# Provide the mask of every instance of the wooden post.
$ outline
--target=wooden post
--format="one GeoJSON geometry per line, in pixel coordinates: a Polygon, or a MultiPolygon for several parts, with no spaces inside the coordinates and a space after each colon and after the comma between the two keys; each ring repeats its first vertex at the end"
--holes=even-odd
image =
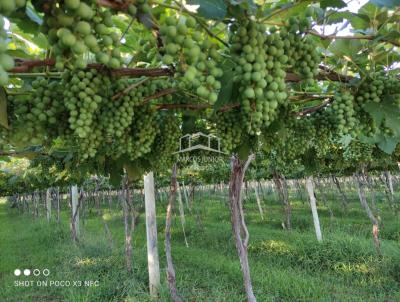
{"type": "Polygon", "coordinates": [[[242,200],[242,189],[245,173],[251,161],[255,159],[254,154],[250,155],[245,163],[241,162],[236,156],[232,156],[231,161],[231,174],[229,186],[229,194],[231,217],[232,230],[235,239],[235,243],[240,262],[243,278],[244,285],[248,302],[256,302],[256,298],[254,294],[251,281],[249,264],[248,259],[248,251],[247,251],[249,239],[249,233],[245,221],[242,200]]]}
{"type": "Polygon", "coordinates": [[[58,186],[56,190],[57,206],[57,223],[60,223],[60,197],[59,188],[58,186]]]}
{"type": "Polygon", "coordinates": [[[310,203],[313,219],[316,235],[318,241],[321,242],[322,240],[322,235],[319,220],[316,204],[316,199],[314,193],[313,181],[312,176],[308,176],[306,180],[306,186],[308,194],[310,199],[310,203]]]}
{"type": "Polygon", "coordinates": [[[263,211],[261,204],[261,203],[258,192],[257,185],[257,183],[254,187],[256,199],[257,203],[261,218],[261,220],[264,220],[263,211]]]}
{"type": "Polygon", "coordinates": [[[76,242],[80,234],[79,225],[79,210],[78,212],[79,204],[78,189],[77,185],[73,185],[72,187],[71,185],[71,198],[72,212],[71,223],[73,240],[76,242]]]}
{"type": "Polygon", "coordinates": [[[146,215],[146,222],[147,244],[148,263],[149,279],[149,283],[150,295],[153,297],[157,297],[159,292],[160,284],[160,278],[159,259],[157,241],[157,234],[156,217],[155,204],[154,185],[154,181],[153,172],[150,172],[144,176],[145,207],[146,215]]]}
{"type": "Polygon", "coordinates": [[[47,221],[50,222],[51,216],[51,202],[52,198],[51,194],[51,190],[49,187],[46,191],[46,211],[47,221]]]}
{"type": "Polygon", "coordinates": [[[368,216],[373,225],[372,231],[373,237],[373,241],[378,255],[381,255],[380,245],[380,241],[378,237],[379,231],[379,220],[376,218],[368,204],[365,194],[365,189],[364,191],[365,184],[363,180],[362,174],[364,174],[364,168],[362,172],[363,173],[355,173],[354,177],[356,182],[358,186],[358,193],[361,205],[362,205],[368,216]]]}
{"type": "Polygon", "coordinates": [[[180,217],[182,228],[183,233],[186,246],[187,247],[189,247],[186,236],[185,229],[185,219],[184,208],[182,200],[181,188],[178,181],[176,181],[176,186],[177,184],[179,207],[180,217]]]}
{"type": "Polygon", "coordinates": [[[176,285],[176,277],[173,262],[171,250],[171,234],[172,214],[177,191],[179,186],[176,178],[177,168],[176,164],[174,164],[172,170],[170,189],[170,193],[167,210],[166,216],[165,237],[165,246],[167,265],[167,276],[168,284],[170,291],[172,301],[177,302],[183,302],[182,298],[178,295],[176,285]]]}

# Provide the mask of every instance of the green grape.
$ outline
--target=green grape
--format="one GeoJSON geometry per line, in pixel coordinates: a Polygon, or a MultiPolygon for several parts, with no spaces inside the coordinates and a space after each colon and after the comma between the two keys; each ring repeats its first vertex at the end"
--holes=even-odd
{"type": "Polygon", "coordinates": [[[355,110],[360,121],[359,132],[368,137],[372,137],[379,133],[381,133],[387,136],[391,136],[391,132],[383,126],[376,125],[374,120],[370,114],[364,110],[364,105],[370,103],[380,103],[393,100],[394,104],[400,106],[400,89],[399,80],[393,75],[388,74],[383,71],[371,73],[361,80],[355,96],[355,110]]]}
{"type": "MultiPolygon", "coordinates": [[[[5,86],[8,84],[9,78],[7,71],[8,71],[14,67],[14,60],[11,56],[6,53],[8,44],[7,41],[7,34],[4,28],[4,19],[2,15],[0,15],[0,86],[5,86]]],[[[15,1],[11,0],[9,1],[4,1],[4,3],[0,3],[0,14],[9,14],[13,11],[18,7],[21,7],[25,5],[25,3],[21,4],[17,4],[22,1],[15,1]],[[12,6],[8,6],[11,2],[12,6]],[[10,7],[15,7],[11,10],[8,10],[12,8],[10,7]]]]}
{"type": "Polygon", "coordinates": [[[280,29],[279,34],[284,45],[284,61],[286,61],[289,68],[303,76],[308,83],[312,83],[314,78],[318,73],[318,66],[321,61],[321,59],[317,51],[317,46],[314,41],[304,34],[307,30],[309,26],[309,21],[306,19],[299,19],[291,16],[286,23],[286,27],[280,29]]]}
{"type": "Polygon", "coordinates": [[[178,116],[174,114],[165,114],[162,112],[157,115],[157,124],[160,128],[154,140],[151,153],[149,155],[150,161],[154,167],[158,170],[167,170],[172,166],[173,162],[173,153],[179,149],[180,138],[182,134],[180,126],[181,126],[181,122],[178,116]]]}
{"type": "Polygon", "coordinates": [[[317,138],[313,140],[313,146],[318,158],[324,158],[331,150],[331,146],[334,139],[334,135],[336,134],[337,130],[337,121],[335,116],[332,110],[325,110],[322,112],[318,111],[314,113],[311,117],[315,130],[315,136],[317,138]]]}
{"type": "Polygon", "coordinates": [[[66,88],[63,93],[64,103],[69,112],[69,116],[68,120],[70,129],[73,131],[73,139],[77,141],[79,148],[82,152],[82,158],[85,159],[95,156],[97,151],[101,146],[104,138],[101,124],[98,119],[102,116],[101,111],[102,106],[107,102],[105,101],[108,94],[108,87],[112,84],[109,77],[100,73],[93,69],[88,71],[79,70],[67,71],[64,73],[61,85],[66,88]]]}
{"type": "Polygon", "coordinates": [[[131,125],[121,138],[115,140],[116,149],[115,152],[115,157],[119,157],[125,154],[132,160],[139,158],[144,155],[150,153],[152,145],[157,134],[156,117],[156,111],[149,105],[145,105],[143,106],[137,107],[131,125]]]}
{"type": "Polygon", "coordinates": [[[117,33],[112,18],[110,10],[101,8],[95,1],[87,0],[73,0],[63,1],[60,0],[48,2],[45,9],[38,4],[36,9],[44,11],[44,21],[41,29],[43,33],[49,36],[49,42],[56,57],[56,61],[57,69],[62,70],[66,63],[71,66],[82,69],[86,67],[86,59],[88,53],[93,53],[98,62],[106,65],[111,68],[119,68],[123,62],[119,51],[113,51],[120,46],[120,38],[117,33]]]}
{"type": "Polygon", "coordinates": [[[167,17],[164,25],[160,27],[160,32],[163,43],[165,53],[162,58],[162,62],[168,66],[177,61],[175,77],[179,83],[178,88],[186,90],[192,91],[199,97],[212,104],[216,102],[218,97],[218,92],[222,85],[218,79],[222,76],[223,72],[217,65],[222,58],[217,49],[217,44],[212,42],[206,37],[203,36],[200,25],[191,17],[178,19],[173,16],[167,17]]]}
{"type": "Polygon", "coordinates": [[[65,111],[65,108],[60,100],[61,88],[59,81],[53,81],[39,76],[32,84],[32,90],[30,94],[25,94],[13,96],[8,96],[9,101],[15,109],[14,114],[15,119],[13,127],[12,139],[19,142],[20,145],[37,144],[43,144],[48,141],[57,136],[62,128],[62,125],[55,126],[65,111]]]}
{"type": "Polygon", "coordinates": [[[344,91],[344,92],[336,94],[331,108],[333,112],[337,119],[338,129],[340,134],[350,134],[354,137],[356,134],[355,130],[356,130],[358,123],[354,106],[354,97],[349,91],[344,91]]]}
{"type": "Polygon", "coordinates": [[[259,134],[262,128],[270,125],[277,115],[279,105],[285,104],[288,96],[286,90],[284,64],[286,60],[284,52],[284,44],[278,33],[272,33],[266,36],[266,30],[265,26],[251,21],[247,21],[240,24],[233,32],[231,39],[232,46],[231,51],[231,56],[235,64],[233,81],[239,88],[242,119],[246,128],[246,132],[251,135],[255,135],[259,134]]]}
{"type": "Polygon", "coordinates": [[[373,149],[373,145],[368,144],[353,140],[345,149],[343,153],[343,159],[347,162],[352,166],[356,164],[363,164],[371,162],[373,160],[372,153],[373,149]]]}
{"type": "Polygon", "coordinates": [[[221,140],[221,146],[223,151],[229,153],[233,151],[240,144],[242,140],[242,136],[244,136],[243,129],[242,125],[237,121],[241,119],[240,112],[236,110],[231,111],[222,113],[217,113],[216,120],[216,125],[217,135],[221,140]]]}

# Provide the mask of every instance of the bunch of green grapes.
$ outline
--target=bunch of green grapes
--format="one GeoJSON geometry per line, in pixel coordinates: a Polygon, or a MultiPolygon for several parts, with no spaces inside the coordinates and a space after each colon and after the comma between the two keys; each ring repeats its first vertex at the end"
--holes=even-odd
{"type": "Polygon", "coordinates": [[[285,27],[280,29],[279,34],[284,42],[285,55],[288,57],[288,66],[292,68],[296,72],[300,73],[308,82],[313,82],[314,77],[318,74],[318,67],[321,60],[320,56],[317,51],[317,47],[316,43],[304,34],[310,25],[308,19],[299,19],[294,17],[290,17],[285,27]]]}
{"type": "Polygon", "coordinates": [[[123,155],[127,155],[132,161],[150,152],[153,143],[158,131],[156,115],[155,109],[149,105],[145,105],[143,106],[138,106],[134,113],[134,116],[131,125],[122,137],[115,139],[115,150],[113,150],[113,155],[118,158],[123,155]]]}
{"type": "Polygon", "coordinates": [[[356,106],[357,117],[358,123],[357,128],[358,134],[361,134],[367,137],[371,137],[375,135],[379,129],[376,124],[374,120],[369,113],[365,112],[362,108],[363,107],[356,106]]]}
{"type": "Polygon", "coordinates": [[[386,80],[384,76],[379,74],[372,74],[371,77],[363,81],[360,86],[357,93],[356,98],[357,105],[360,106],[368,102],[372,102],[381,103],[381,97],[384,92],[385,88],[385,80],[386,80]]]}
{"type": "Polygon", "coordinates": [[[322,112],[316,111],[312,116],[312,122],[314,126],[315,130],[315,139],[313,140],[313,144],[317,153],[318,157],[323,157],[330,152],[331,143],[335,133],[337,129],[337,121],[335,116],[332,110],[327,109],[322,112]]]}
{"type": "Polygon", "coordinates": [[[102,106],[108,101],[109,96],[109,89],[111,82],[109,77],[100,73],[94,69],[87,71],[82,70],[64,71],[61,84],[64,89],[63,96],[65,105],[69,114],[68,120],[70,129],[72,133],[68,138],[76,143],[78,149],[79,149],[83,159],[94,157],[103,144],[104,138],[102,123],[100,122],[102,106]]]}
{"type": "Polygon", "coordinates": [[[3,15],[7,16],[14,12],[16,10],[25,6],[26,4],[26,0],[0,0],[0,14],[3,15]]]}
{"type": "Polygon", "coordinates": [[[372,161],[373,159],[372,153],[373,151],[373,147],[372,145],[353,140],[346,148],[343,152],[343,156],[344,160],[354,166],[355,163],[368,163],[372,161]]]}
{"type": "Polygon", "coordinates": [[[266,29],[264,25],[256,23],[252,21],[247,21],[242,23],[233,33],[231,40],[232,44],[231,53],[232,58],[236,63],[234,71],[235,75],[233,79],[234,83],[239,86],[241,109],[247,133],[251,135],[256,135],[263,126],[268,126],[276,118],[278,105],[285,102],[287,98],[286,87],[284,79],[285,77],[284,65],[288,59],[284,54],[283,43],[277,34],[266,35],[266,29]]]}
{"type": "Polygon", "coordinates": [[[13,139],[19,140],[24,144],[42,144],[46,138],[50,138],[59,134],[60,124],[56,128],[55,125],[59,122],[59,118],[65,110],[62,100],[60,99],[61,91],[61,87],[57,81],[51,81],[43,77],[39,77],[34,81],[32,83],[32,92],[28,94],[18,95],[14,96],[10,95],[8,99],[15,109],[14,114],[17,119],[15,120],[13,139]]]}
{"type": "Polygon", "coordinates": [[[143,62],[151,62],[155,63],[160,61],[161,57],[158,51],[156,38],[152,37],[154,38],[147,39],[149,38],[139,40],[139,47],[135,55],[132,59],[132,63],[143,62]]]}
{"type": "MultiPolygon", "coordinates": [[[[140,112],[140,108],[144,103],[146,98],[152,95],[161,89],[167,88],[169,84],[167,79],[144,80],[134,80],[124,78],[126,79],[119,79],[112,88],[112,95],[119,97],[115,99],[112,99],[108,102],[104,103],[99,115],[99,119],[106,141],[111,143],[114,141],[120,142],[130,136],[131,131],[130,127],[134,121],[136,108],[139,108],[139,114],[140,112]]],[[[159,99],[165,101],[173,97],[169,96],[160,97],[159,99]]],[[[107,151],[111,154],[114,152],[112,147],[107,151]]]]}
{"type": "Polygon", "coordinates": [[[231,152],[241,143],[243,135],[243,128],[240,121],[241,120],[241,116],[240,112],[236,110],[225,112],[218,112],[216,116],[216,132],[217,136],[221,139],[221,147],[224,152],[231,152]]]}
{"type": "Polygon", "coordinates": [[[313,145],[313,141],[315,140],[316,130],[313,123],[313,119],[311,117],[293,118],[288,117],[287,122],[286,121],[284,131],[277,133],[269,133],[268,142],[263,149],[268,150],[273,159],[275,165],[282,169],[296,166],[301,158],[313,145]],[[280,135],[279,139],[277,139],[277,135],[280,135]]]}
{"type": "Polygon", "coordinates": [[[56,57],[56,68],[62,70],[67,61],[77,68],[85,68],[87,63],[85,58],[85,54],[90,51],[95,55],[97,62],[101,63],[111,68],[118,68],[121,64],[121,55],[118,47],[120,44],[120,37],[117,32],[112,30],[114,26],[111,10],[101,9],[97,1],[85,0],[68,0],[62,1],[58,0],[49,2],[36,4],[37,9],[41,10],[45,13],[42,28],[42,32],[48,36],[49,43],[52,47],[52,52],[56,57]]]}
{"type": "MultiPolygon", "coordinates": [[[[139,104],[142,98],[142,93],[140,87],[136,87],[131,89],[122,95],[118,98],[114,100],[110,100],[104,104],[104,108],[101,115],[101,122],[105,131],[105,134],[110,137],[122,137],[127,129],[131,125],[134,113],[134,106],[139,104]]],[[[117,94],[125,91],[129,86],[135,84],[127,79],[118,79],[115,86],[114,93],[117,94]]]]}
{"type": "Polygon", "coordinates": [[[341,93],[334,96],[334,100],[331,108],[333,112],[337,117],[338,124],[337,128],[338,128],[340,134],[351,134],[354,136],[356,135],[355,130],[357,123],[356,112],[354,106],[354,96],[350,92],[346,91],[341,93]]]}
{"type": "Polygon", "coordinates": [[[367,78],[362,81],[358,89],[356,99],[359,110],[362,110],[362,105],[368,102],[372,102],[379,103],[385,99],[383,95],[391,96],[396,104],[400,105],[400,83],[399,79],[392,75],[387,74],[383,71],[379,72],[370,73],[367,78]]]}
{"type": "Polygon", "coordinates": [[[77,145],[79,155],[85,160],[89,158],[94,158],[98,153],[99,149],[100,149],[105,146],[104,145],[104,135],[102,131],[102,128],[96,125],[97,126],[94,126],[91,132],[88,136],[83,139],[82,138],[72,137],[72,141],[76,143],[77,145]]]}
{"type": "Polygon", "coordinates": [[[172,114],[168,114],[160,113],[157,117],[157,124],[160,127],[156,137],[153,144],[151,153],[149,155],[151,162],[157,170],[164,169],[168,169],[171,167],[173,158],[173,153],[179,149],[180,139],[182,134],[181,125],[181,121],[178,115],[172,114]]]}
{"type": "MultiPolygon", "coordinates": [[[[14,67],[14,61],[12,57],[6,53],[8,44],[7,41],[7,34],[4,28],[4,18],[0,14],[0,87],[8,84],[9,79],[7,71],[14,67]]],[[[16,2],[23,2],[21,1],[8,1],[4,0],[1,2],[0,0],[0,13],[4,13],[9,12],[9,8],[10,9],[17,6],[16,2]],[[14,3],[10,7],[6,6],[10,3],[14,3]]],[[[23,5],[25,5],[25,1],[24,3],[23,5]]]]}
{"type": "Polygon", "coordinates": [[[195,19],[191,16],[178,18],[170,16],[166,18],[165,23],[160,29],[160,33],[163,41],[165,54],[162,59],[164,64],[170,65],[177,61],[178,63],[175,67],[176,70],[175,77],[179,79],[179,88],[193,90],[200,97],[211,103],[215,103],[218,97],[217,91],[221,88],[221,84],[217,79],[221,77],[223,73],[221,69],[217,67],[217,63],[221,60],[221,56],[217,50],[217,46],[202,34],[195,19]]]}

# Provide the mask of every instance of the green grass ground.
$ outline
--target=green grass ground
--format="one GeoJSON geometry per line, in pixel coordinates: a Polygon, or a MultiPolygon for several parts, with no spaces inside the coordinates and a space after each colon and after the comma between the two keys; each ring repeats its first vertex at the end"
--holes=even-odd
{"type": "MultiPolygon", "coordinates": [[[[251,197],[245,204],[247,221],[250,233],[249,257],[254,290],[259,301],[400,301],[400,220],[381,200],[378,204],[383,225],[381,232],[383,257],[377,257],[371,238],[371,226],[354,195],[349,212],[345,215],[341,210],[339,200],[329,202],[334,214],[332,219],[326,207],[319,205],[319,212],[324,238],[323,243],[317,243],[313,229],[311,213],[308,204],[292,198],[293,208],[293,230],[289,232],[282,229],[281,224],[283,217],[282,207],[272,195],[264,199],[265,220],[261,221],[255,202],[251,197]]],[[[101,221],[94,213],[88,214],[83,226],[82,243],[74,247],[70,239],[67,209],[63,210],[61,225],[47,222],[43,217],[35,219],[26,214],[20,214],[3,202],[0,207],[0,302],[59,301],[77,302],[112,301],[149,301],[146,254],[145,225],[143,215],[133,236],[133,254],[134,272],[129,276],[124,267],[124,239],[122,213],[117,208],[106,216],[115,244],[114,250],[109,247],[101,221]],[[18,280],[99,280],[99,287],[39,287],[15,287],[14,282],[18,280]],[[12,274],[16,268],[49,268],[50,277],[16,277],[12,274]]],[[[226,203],[214,196],[199,198],[194,203],[204,226],[198,225],[195,214],[186,213],[186,233],[189,247],[185,246],[183,234],[178,215],[174,219],[172,234],[172,250],[177,276],[178,291],[185,301],[235,302],[245,300],[239,263],[231,234],[229,211],[226,203]]],[[[157,216],[162,283],[160,301],[170,301],[165,277],[164,232],[166,205],[158,203],[157,216]]]]}

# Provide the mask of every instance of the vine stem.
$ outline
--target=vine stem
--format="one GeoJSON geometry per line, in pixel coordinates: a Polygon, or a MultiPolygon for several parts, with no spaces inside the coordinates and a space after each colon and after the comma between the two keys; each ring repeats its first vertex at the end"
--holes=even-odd
{"type": "MultiPolygon", "coordinates": [[[[308,34],[313,35],[325,40],[348,39],[346,40],[373,40],[377,38],[377,36],[375,35],[361,35],[347,36],[327,35],[321,34],[313,30],[307,32],[308,34]]],[[[400,42],[395,41],[391,40],[382,39],[382,41],[389,43],[396,46],[400,47],[400,42]]]]}
{"type": "MultiPolygon", "coordinates": [[[[113,76],[122,76],[139,77],[144,76],[151,77],[172,76],[175,72],[169,68],[125,68],[111,69],[105,68],[105,66],[101,64],[96,63],[94,64],[88,64],[87,68],[92,68],[98,70],[102,70],[107,71],[113,76]]],[[[55,59],[35,60],[20,60],[16,60],[17,66],[10,70],[9,73],[23,73],[28,71],[35,67],[46,66],[51,66],[55,65],[55,59]]],[[[316,80],[327,80],[343,82],[347,82],[353,79],[353,77],[339,74],[325,66],[321,65],[319,67],[322,72],[316,76],[316,80]]],[[[299,82],[303,79],[300,76],[294,73],[288,72],[285,77],[286,82],[299,82]]]]}
{"type": "Polygon", "coordinates": [[[317,111],[327,106],[333,102],[333,100],[331,99],[327,99],[321,104],[317,106],[311,107],[299,112],[296,112],[295,115],[299,117],[305,116],[306,115],[317,111]]]}
{"type": "Polygon", "coordinates": [[[132,84],[123,90],[114,95],[114,96],[110,99],[115,100],[125,95],[130,91],[135,88],[141,85],[147,81],[149,80],[149,78],[145,78],[141,80],[132,84]]]}

